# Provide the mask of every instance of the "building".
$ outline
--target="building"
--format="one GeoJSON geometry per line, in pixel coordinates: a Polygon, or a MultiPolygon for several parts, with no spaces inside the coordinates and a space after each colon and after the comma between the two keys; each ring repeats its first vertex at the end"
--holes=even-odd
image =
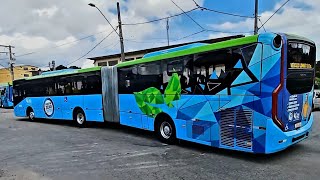
{"type": "MultiPolygon", "coordinates": [[[[204,40],[200,41],[191,42],[180,44],[179,44],[168,46],[159,47],[147,49],[134,51],[125,53],[125,61],[128,61],[142,58],[145,54],[166,49],[174,48],[180,46],[186,45],[194,43],[214,43],[223,41],[237,38],[244,37],[243,35],[237,35],[235,36],[231,36],[213,39],[204,40]]],[[[120,62],[121,54],[119,53],[120,54],[115,54],[103,56],[88,58],[89,59],[94,61],[94,65],[97,66],[113,66],[119,63],[120,62]]]]}
{"type": "MultiPolygon", "coordinates": [[[[15,66],[14,69],[14,77],[16,81],[16,79],[20,79],[22,78],[34,76],[39,74],[39,68],[35,66],[27,65],[22,65],[20,66],[15,66]]],[[[10,82],[11,84],[12,80],[10,70],[9,68],[3,68],[1,69],[0,70],[0,83],[6,83],[10,82]]]]}

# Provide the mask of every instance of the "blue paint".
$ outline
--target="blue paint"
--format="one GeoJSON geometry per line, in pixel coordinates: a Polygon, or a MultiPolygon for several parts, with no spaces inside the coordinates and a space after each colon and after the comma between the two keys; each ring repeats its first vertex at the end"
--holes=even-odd
{"type": "Polygon", "coordinates": [[[30,97],[26,98],[17,105],[14,108],[15,115],[21,117],[27,117],[27,108],[30,107],[32,108],[35,114],[35,118],[51,119],[62,120],[73,120],[73,113],[75,108],[80,108],[84,111],[87,121],[91,121],[102,122],[104,121],[103,117],[102,100],[102,95],[79,95],[75,96],[63,96],[41,97],[30,97]],[[47,99],[51,99],[54,108],[53,113],[50,117],[45,113],[44,104],[47,99]]]}
{"type": "Polygon", "coordinates": [[[242,69],[243,68],[242,63],[240,58],[237,63],[234,67],[234,68],[238,69],[242,69]]]}
{"type": "Polygon", "coordinates": [[[3,86],[0,86],[0,92],[2,91],[3,93],[3,95],[0,94],[0,105],[1,103],[4,108],[12,108],[13,106],[13,89],[11,85],[7,85],[3,86]]]}

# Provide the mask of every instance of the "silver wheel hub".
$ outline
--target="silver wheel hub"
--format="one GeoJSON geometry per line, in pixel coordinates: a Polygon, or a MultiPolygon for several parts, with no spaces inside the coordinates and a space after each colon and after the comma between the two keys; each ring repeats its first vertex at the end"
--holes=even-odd
{"type": "Polygon", "coordinates": [[[84,115],[82,113],[78,113],[77,116],[77,123],[79,124],[83,124],[84,122],[84,115]]]}
{"type": "Polygon", "coordinates": [[[30,119],[34,119],[34,112],[30,112],[29,115],[30,119]]]}
{"type": "Polygon", "coordinates": [[[167,122],[163,122],[160,127],[160,132],[163,138],[168,139],[171,137],[172,133],[172,129],[171,125],[167,122]]]}

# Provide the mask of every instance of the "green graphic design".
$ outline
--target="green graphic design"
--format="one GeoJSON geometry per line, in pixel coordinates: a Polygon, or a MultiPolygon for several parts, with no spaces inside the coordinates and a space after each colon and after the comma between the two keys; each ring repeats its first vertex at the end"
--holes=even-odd
{"type": "Polygon", "coordinates": [[[170,102],[177,100],[179,100],[181,95],[181,88],[180,79],[177,73],[174,73],[171,78],[168,84],[168,85],[165,90],[164,95],[165,102],[170,108],[174,107],[172,103],[170,102]]]}
{"type": "Polygon", "coordinates": [[[148,104],[148,103],[153,104],[162,104],[165,102],[161,93],[157,88],[151,87],[149,88],[144,90],[140,92],[136,92],[134,93],[137,104],[141,111],[148,116],[153,117],[157,114],[161,112],[163,111],[160,108],[154,107],[148,104]]]}
{"type": "Polygon", "coordinates": [[[170,102],[177,100],[179,100],[181,95],[181,88],[180,79],[177,73],[174,73],[171,78],[165,90],[164,94],[164,98],[160,91],[156,88],[155,87],[151,87],[139,92],[134,92],[136,102],[141,111],[145,114],[150,117],[154,117],[162,111],[161,109],[157,107],[153,107],[153,106],[149,104],[166,104],[171,108],[175,106],[170,102]]]}

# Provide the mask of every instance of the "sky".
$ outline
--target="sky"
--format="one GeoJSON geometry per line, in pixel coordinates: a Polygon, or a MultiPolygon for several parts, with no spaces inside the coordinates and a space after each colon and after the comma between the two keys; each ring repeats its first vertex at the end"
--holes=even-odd
{"type": "MultiPolygon", "coordinates": [[[[210,9],[240,15],[245,17],[232,16],[199,9],[188,13],[189,17],[184,14],[169,19],[169,30],[170,44],[174,44],[220,37],[240,34],[251,35],[253,30],[254,0],[136,0],[30,0],[26,1],[16,0],[2,0],[0,8],[0,45],[10,45],[14,46],[13,50],[17,64],[34,65],[43,68],[47,67],[50,61],[55,60],[57,65],[88,67],[94,66],[92,61],[86,58],[114,54],[120,52],[119,38],[96,8],[90,7],[87,3],[93,3],[99,8],[114,27],[118,25],[116,6],[117,1],[120,2],[122,20],[123,30],[125,51],[131,51],[167,45],[166,30],[166,20],[138,25],[129,25],[166,17],[194,9],[197,5],[210,9]],[[97,44],[102,41],[95,49],[88,53],[97,44]],[[202,28],[207,30],[201,32],[202,28]]],[[[320,41],[320,0],[291,0],[260,29],[258,33],[269,32],[281,32],[297,34],[313,40],[318,45],[320,41]]],[[[286,0],[259,0],[260,27],[286,0]]],[[[8,66],[8,54],[0,53],[0,68],[8,66]]],[[[0,47],[0,52],[8,51],[8,49],[0,47]]],[[[320,53],[317,53],[317,59],[320,59],[320,53]]]]}

